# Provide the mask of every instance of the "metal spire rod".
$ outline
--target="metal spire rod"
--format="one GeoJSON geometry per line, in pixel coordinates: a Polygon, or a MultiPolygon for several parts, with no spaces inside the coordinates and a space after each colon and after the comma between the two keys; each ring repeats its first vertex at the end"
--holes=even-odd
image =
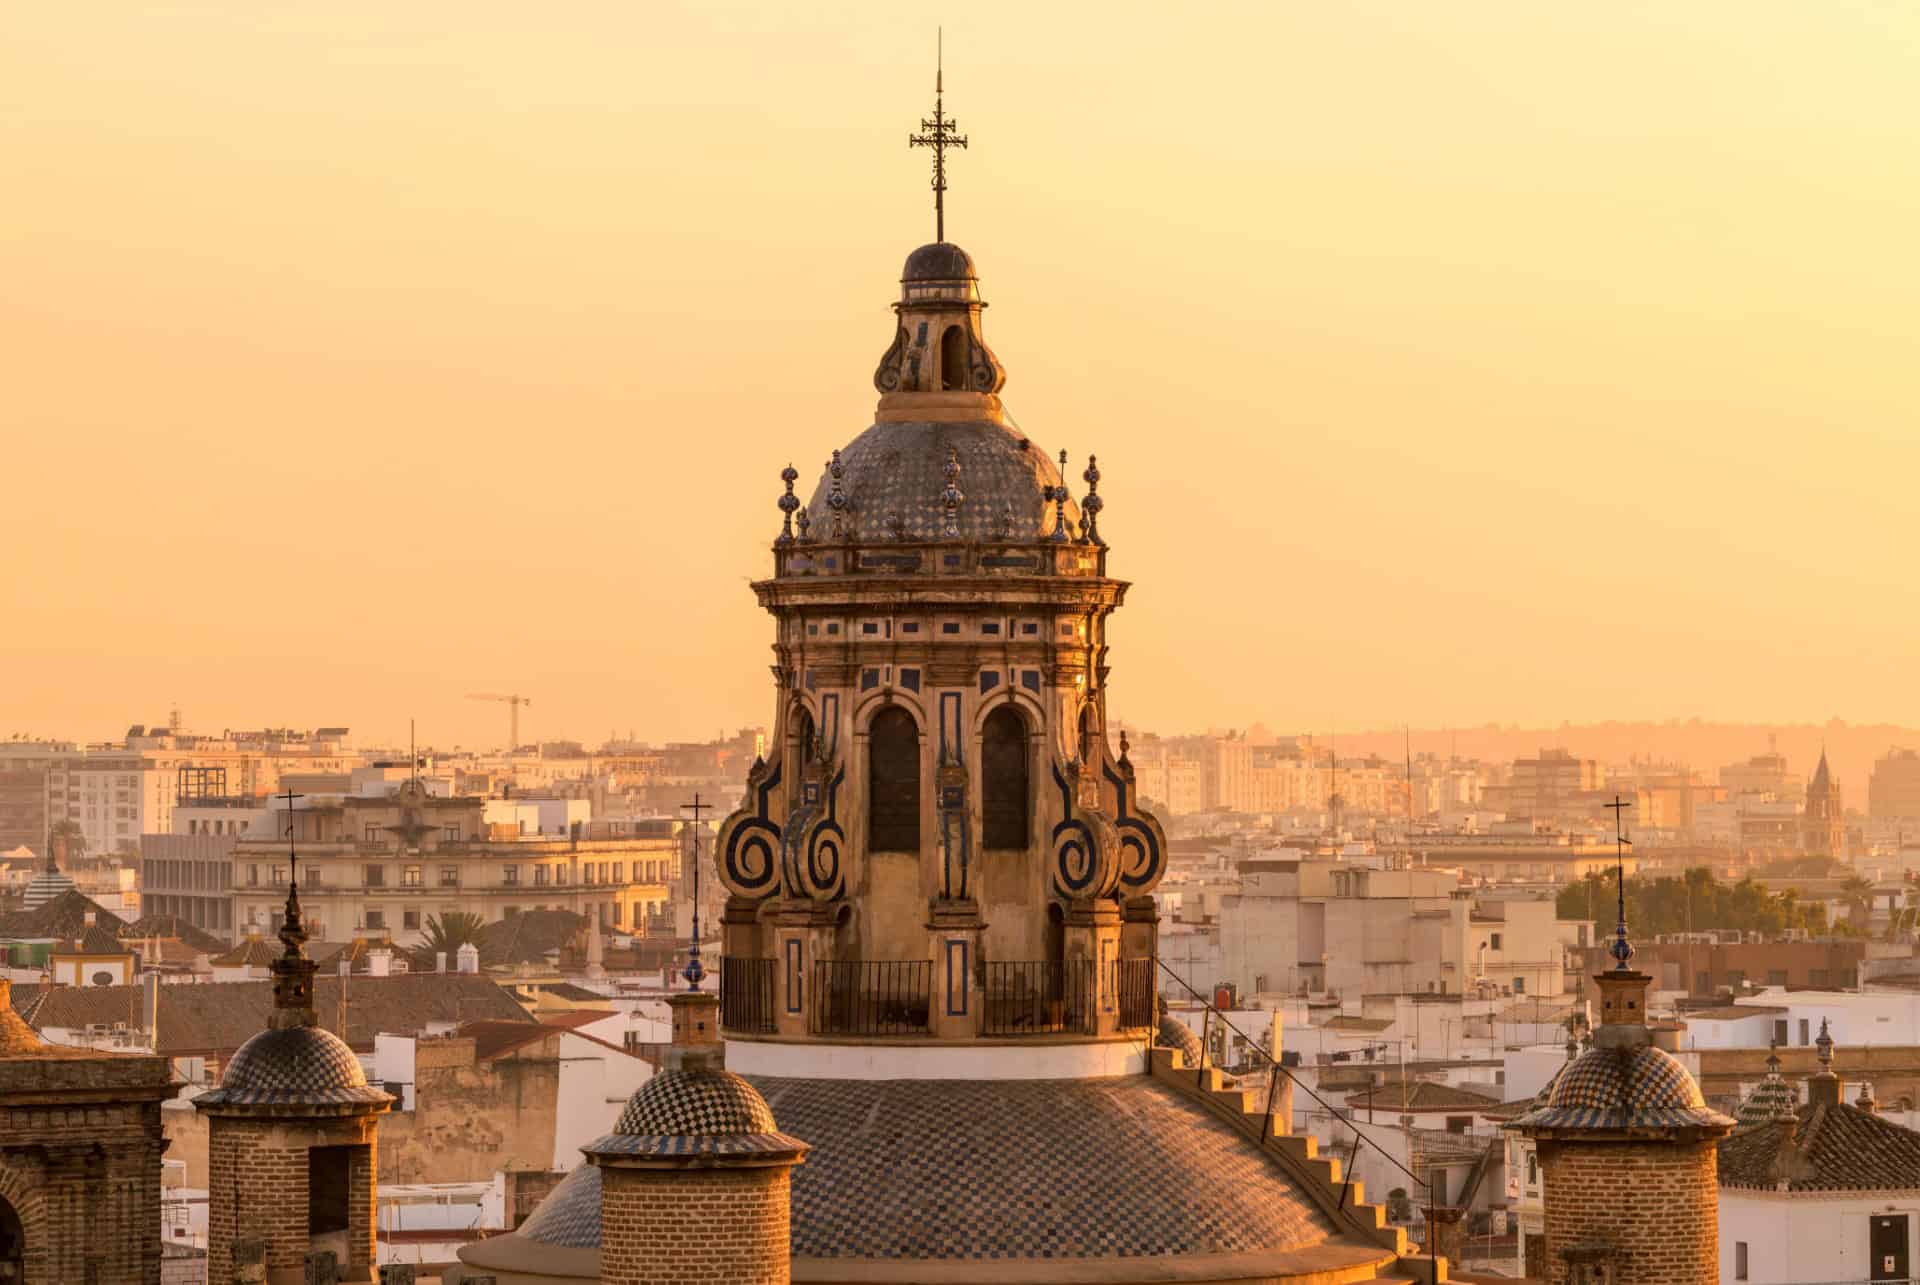
{"type": "Polygon", "coordinates": [[[691,849],[692,883],[692,931],[688,962],[682,973],[690,991],[698,991],[706,973],[700,958],[699,843],[698,829],[704,812],[712,809],[712,805],[703,800],[697,791],[692,802],[681,806],[681,810],[692,812],[692,820],[687,823],[691,849]]]}
{"type": "Polygon", "coordinates": [[[1616,819],[1616,849],[1617,913],[1616,938],[1609,951],[1616,961],[1616,971],[1627,971],[1634,951],[1628,940],[1624,898],[1624,852],[1632,843],[1624,834],[1624,811],[1634,805],[1616,794],[1615,800],[1603,806],[1615,812],[1616,819]]]}
{"type": "Polygon", "coordinates": [[[953,132],[957,123],[943,114],[943,29],[937,29],[936,85],[936,107],[931,119],[923,118],[921,126],[923,133],[909,136],[910,147],[929,147],[934,155],[932,187],[935,198],[936,222],[936,242],[944,242],[944,193],[947,187],[945,165],[945,150],[949,147],[968,148],[968,137],[953,132]]]}

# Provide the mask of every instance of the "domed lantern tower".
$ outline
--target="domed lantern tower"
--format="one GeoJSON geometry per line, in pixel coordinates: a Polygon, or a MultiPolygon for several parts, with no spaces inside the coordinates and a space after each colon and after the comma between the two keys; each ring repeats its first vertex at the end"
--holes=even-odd
{"type": "Polygon", "coordinates": [[[1066,451],[1053,458],[1011,421],[999,397],[1007,372],[984,338],[979,280],[969,254],[944,240],[915,249],[904,265],[894,333],[873,379],[880,396],[874,424],[832,455],[808,502],[793,494],[798,471],[787,467],[771,576],[753,587],[774,620],[775,733],[769,754],[751,769],[746,805],[723,822],[716,855],[727,892],[722,989],[728,1031],[789,1036],[1106,1034],[1150,1024],[1157,919],[1150,894],[1164,872],[1164,830],[1138,803],[1123,741],[1116,756],[1107,736],[1108,620],[1128,586],[1108,575],[1096,460],[1087,458],[1076,503],[1066,451]]]}

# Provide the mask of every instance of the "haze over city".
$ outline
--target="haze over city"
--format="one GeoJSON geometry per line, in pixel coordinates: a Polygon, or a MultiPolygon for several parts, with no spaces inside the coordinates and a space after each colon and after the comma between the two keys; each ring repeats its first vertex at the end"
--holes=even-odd
{"type": "MultiPolygon", "coordinates": [[[[1593,10],[1523,4],[1217,6],[1206,13],[985,3],[946,15],[947,88],[974,148],[953,158],[950,228],[977,257],[1011,414],[1041,442],[1100,455],[1113,574],[1139,583],[1117,625],[1116,714],[1168,730],[1265,723],[1283,731],[1680,719],[1920,723],[1904,488],[1916,465],[1914,214],[1912,68],[1920,11],[1769,3],[1624,4],[1593,10]]],[[[8,300],[0,308],[10,500],[0,512],[4,731],[103,739],[180,701],[197,728],[344,723],[396,742],[413,716],[436,744],[499,744],[500,714],[467,692],[526,691],[539,736],[697,738],[764,717],[765,630],[745,581],[767,574],[780,467],[793,461],[809,494],[826,450],[866,424],[900,256],[931,233],[924,168],[901,137],[930,85],[933,16],[909,6],[644,5],[376,4],[291,5],[17,6],[5,18],[8,300]]]]}

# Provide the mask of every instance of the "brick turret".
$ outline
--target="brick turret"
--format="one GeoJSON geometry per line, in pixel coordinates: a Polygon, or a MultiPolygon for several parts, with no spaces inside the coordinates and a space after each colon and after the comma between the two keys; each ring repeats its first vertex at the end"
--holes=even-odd
{"type": "Polygon", "coordinates": [[[227,1063],[219,1087],[194,1100],[209,1122],[209,1281],[228,1282],[246,1265],[240,1238],[264,1245],[264,1280],[271,1283],[306,1281],[308,1257],[332,1254],[340,1279],[370,1280],[374,1269],[377,1117],[389,1109],[394,1098],[368,1084],[359,1060],[341,1038],[319,1027],[312,1005],[313,962],[306,957],[296,878],[290,887],[281,937],[285,953],[273,963],[275,1007],[266,1030],[248,1040],[227,1063]]]}
{"type": "Polygon", "coordinates": [[[1649,977],[1631,968],[1623,914],[1613,952],[1617,966],[1594,977],[1601,992],[1601,1023],[1591,1046],[1558,1075],[1535,1108],[1508,1126],[1534,1139],[1542,1168],[1546,1239],[1546,1279],[1554,1285],[1630,1285],[1657,1280],[1665,1285],[1715,1285],[1719,1282],[1717,1144],[1735,1122],[1707,1108],[1697,1083],[1677,1060],[1654,1045],[1645,1019],[1649,977]]]}
{"type": "Polygon", "coordinates": [[[667,1052],[666,1068],[634,1095],[612,1133],[582,1149],[601,1174],[601,1280],[604,1285],[734,1285],[787,1285],[790,1279],[790,1175],[807,1151],[806,1144],[777,1131],[771,1109],[747,1080],[724,1070],[717,995],[692,991],[671,997],[674,1043],[667,1052]]]}

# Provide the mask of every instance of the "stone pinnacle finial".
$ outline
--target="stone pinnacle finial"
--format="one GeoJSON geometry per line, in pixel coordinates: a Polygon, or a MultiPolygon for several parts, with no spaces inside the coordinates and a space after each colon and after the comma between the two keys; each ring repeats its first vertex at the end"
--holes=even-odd
{"type": "Polygon", "coordinates": [[[840,449],[835,449],[829,462],[830,492],[827,502],[832,516],[830,535],[836,541],[845,535],[844,516],[849,503],[842,486],[845,469],[842,461],[840,449]]]}
{"type": "Polygon", "coordinates": [[[1068,455],[1066,450],[1062,449],[1059,454],[1061,483],[1050,488],[1050,497],[1054,500],[1056,508],[1054,529],[1050,538],[1053,542],[1069,542],[1071,538],[1064,509],[1065,503],[1069,493],[1064,481],[1066,473],[1068,455]]]}
{"type": "Polygon", "coordinates": [[[1096,491],[1101,475],[1097,465],[1097,456],[1090,454],[1088,466],[1083,473],[1083,480],[1088,484],[1088,492],[1081,505],[1085,531],[1084,542],[1099,547],[1105,547],[1105,541],[1098,535],[1097,519],[1105,503],[1096,491]]]}
{"type": "Polygon", "coordinates": [[[1829,1032],[1828,1019],[1822,1018],[1820,1032],[1815,1042],[1817,1059],[1824,1073],[1831,1071],[1834,1042],[1829,1032]]]}
{"type": "Polygon", "coordinates": [[[809,509],[803,504],[798,510],[795,519],[797,531],[796,542],[805,545],[809,540],[808,530],[811,522],[809,509]]]}
{"type": "Polygon", "coordinates": [[[782,546],[793,544],[793,518],[795,511],[801,507],[800,502],[794,493],[794,487],[799,475],[791,463],[779,474],[785,486],[785,493],[779,498],[778,505],[783,514],[783,530],[775,543],[782,546]]]}
{"type": "Polygon", "coordinates": [[[950,446],[947,460],[943,467],[945,486],[940,495],[944,518],[942,535],[950,540],[961,538],[958,523],[958,511],[965,497],[958,485],[961,468],[956,447],[950,446]]]}

